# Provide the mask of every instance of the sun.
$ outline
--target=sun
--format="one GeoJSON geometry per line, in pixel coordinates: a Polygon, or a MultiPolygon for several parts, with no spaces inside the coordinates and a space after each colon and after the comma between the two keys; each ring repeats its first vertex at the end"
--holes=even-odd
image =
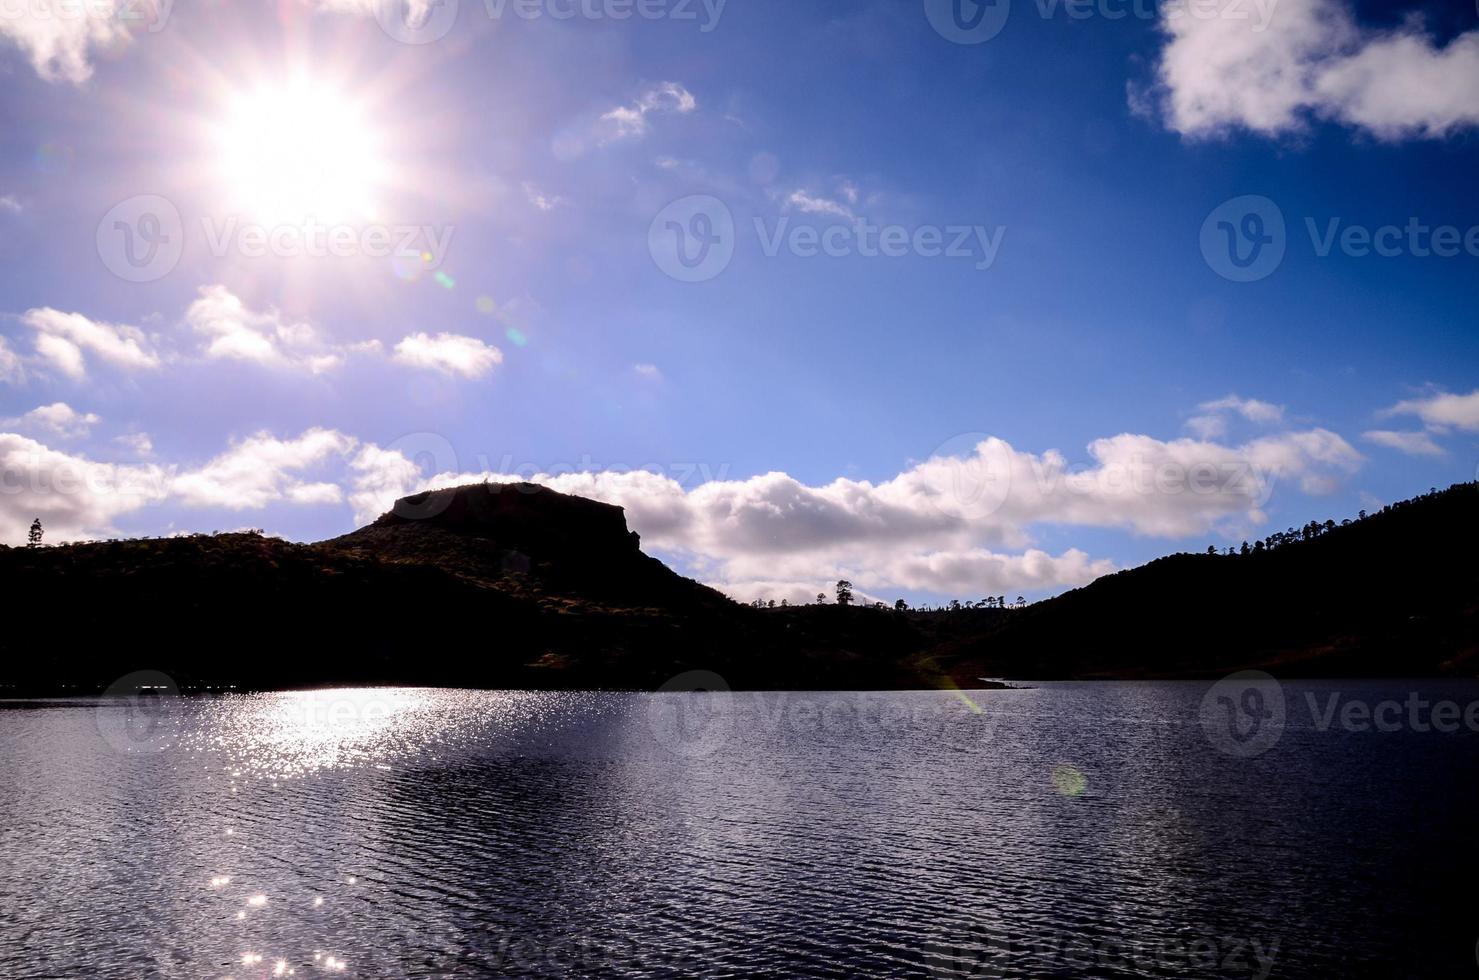
{"type": "Polygon", "coordinates": [[[377,194],[385,182],[383,145],[362,105],[341,90],[306,78],[298,78],[234,94],[229,98],[216,129],[221,176],[229,209],[266,224],[340,223],[374,218],[377,194]]]}

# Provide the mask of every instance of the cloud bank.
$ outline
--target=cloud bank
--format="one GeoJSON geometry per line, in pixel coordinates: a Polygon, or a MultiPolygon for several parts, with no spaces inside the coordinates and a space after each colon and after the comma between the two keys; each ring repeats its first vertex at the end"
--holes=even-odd
{"type": "Polygon", "coordinates": [[[524,479],[622,506],[646,545],[680,557],[699,576],[741,597],[797,598],[843,576],[872,592],[894,589],[966,596],[1080,586],[1115,567],[1074,548],[1055,555],[1033,545],[1033,528],[1050,525],[1109,528],[1172,539],[1260,523],[1263,505],[1278,483],[1289,483],[1308,493],[1326,492],[1359,466],[1363,458],[1338,435],[1322,429],[1274,434],[1234,447],[1206,441],[1123,434],[1090,443],[1087,464],[1074,466],[1059,452],[1021,452],[1000,439],[983,437],[962,454],[933,456],[880,483],[844,478],[813,486],[778,471],[740,480],[712,480],[690,487],[670,475],[645,470],[527,474],[449,469],[431,474],[407,454],[330,429],[314,428],[290,439],[256,432],[199,465],[109,464],[62,452],[20,434],[0,433],[0,536],[18,541],[33,516],[42,516],[54,540],[108,534],[118,518],[157,504],[244,511],[280,504],[311,506],[349,504],[356,524],[370,521],[401,496],[421,489],[481,481],[508,482],[524,479]]]}
{"type": "MultiPolygon", "coordinates": [[[[135,326],[106,323],[77,312],[63,312],[49,307],[30,309],[19,318],[35,331],[30,355],[21,355],[0,336],[0,381],[17,385],[27,380],[27,367],[74,382],[86,381],[97,363],[125,372],[155,369],[186,360],[243,362],[266,369],[326,373],[341,367],[351,355],[384,356],[383,344],[373,339],[347,343],[332,341],[310,322],[292,319],[275,309],[254,310],[222,284],[203,285],[183,315],[177,336],[150,335],[135,326]]],[[[395,363],[469,379],[481,378],[503,360],[501,350],[476,338],[457,334],[416,332],[397,342],[389,359],[395,363]]]]}
{"type": "Polygon", "coordinates": [[[1356,128],[1384,140],[1445,137],[1479,124],[1479,31],[1470,31],[1439,45],[1414,18],[1393,30],[1371,30],[1358,24],[1352,9],[1344,0],[1279,0],[1269,5],[1223,0],[1213,12],[1198,5],[1163,4],[1160,22],[1164,43],[1156,69],[1156,86],[1149,94],[1132,92],[1132,102],[1150,102],[1170,129],[1188,136],[1214,136],[1241,129],[1269,137],[1298,132],[1317,118],[1356,128]]]}
{"type": "Polygon", "coordinates": [[[1329,493],[1364,461],[1360,454],[1335,432],[1313,429],[1270,435],[1236,447],[1189,439],[1162,441],[1146,435],[1123,434],[1090,443],[1088,464],[1073,466],[1060,452],[1022,453],[1000,439],[984,437],[964,454],[934,456],[881,483],[842,479],[812,486],[778,471],[740,480],[712,480],[690,488],[671,475],[643,470],[624,472],[507,473],[490,470],[424,474],[400,454],[378,449],[358,467],[360,480],[353,502],[361,522],[387,509],[396,497],[417,489],[482,481],[507,482],[522,479],[622,506],[646,546],[679,556],[702,578],[741,598],[791,598],[814,595],[818,586],[845,577],[874,592],[896,588],[962,596],[1079,586],[1115,568],[1074,548],[1057,555],[1032,547],[1034,526],[1059,525],[1124,529],[1138,534],[1173,539],[1262,523],[1262,508],[1277,484],[1288,483],[1307,493],[1329,493]]]}
{"type": "Polygon", "coordinates": [[[1408,415],[1416,416],[1429,426],[1443,431],[1450,427],[1469,432],[1479,432],[1479,389],[1466,395],[1439,392],[1420,398],[1403,401],[1382,413],[1386,417],[1408,415]]]}

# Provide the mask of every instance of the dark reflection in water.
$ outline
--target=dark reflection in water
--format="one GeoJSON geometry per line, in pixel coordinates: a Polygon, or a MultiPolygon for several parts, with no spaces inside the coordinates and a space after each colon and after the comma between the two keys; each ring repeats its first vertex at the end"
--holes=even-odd
{"type": "Polygon", "coordinates": [[[383,690],[164,699],[149,711],[130,701],[29,702],[0,708],[0,977],[100,977],[839,976],[1444,976],[1476,973],[1476,731],[1352,731],[1318,724],[1331,695],[1372,704],[1418,692],[1428,701],[1479,702],[1479,687],[1420,681],[1286,684],[1287,719],[1275,745],[1251,759],[1220,752],[1201,724],[1206,684],[1051,684],[1032,690],[959,693],[652,695],[383,690]]]}

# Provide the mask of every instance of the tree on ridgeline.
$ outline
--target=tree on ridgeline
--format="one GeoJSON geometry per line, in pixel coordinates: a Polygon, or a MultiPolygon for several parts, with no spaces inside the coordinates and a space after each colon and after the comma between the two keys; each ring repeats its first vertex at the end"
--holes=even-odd
{"type": "Polygon", "coordinates": [[[852,583],[846,579],[837,581],[835,589],[837,605],[848,605],[852,603],[854,597],[852,583]]]}
{"type": "Polygon", "coordinates": [[[816,597],[816,603],[820,605],[821,604],[825,604],[826,598],[824,593],[819,592],[816,597]]]}
{"type": "Polygon", "coordinates": [[[33,519],[28,535],[27,547],[34,548],[41,545],[44,531],[40,517],[33,519]]]}
{"type": "Polygon", "coordinates": [[[908,607],[905,599],[899,598],[894,605],[894,609],[901,612],[907,610],[908,607]]]}

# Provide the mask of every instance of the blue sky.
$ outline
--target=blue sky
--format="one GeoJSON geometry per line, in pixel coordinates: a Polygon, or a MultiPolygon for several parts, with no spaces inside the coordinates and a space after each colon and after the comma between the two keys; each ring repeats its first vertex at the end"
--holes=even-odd
{"type": "Polygon", "coordinates": [[[482,0],[407,10],[387,2],[98,4],[86,19],[44,0],[27,0],[0,17],[5,129],[0,137],[0,455],[0,536],[14,545],[40,515],[56,539],[253,527],[308,541],[343,533],[424,484],[521,475],[621,503],[652,551],[738,596],[802,597],[846,574],[868,595],[922,599],[1052,593],[1169,551],[1224,545],[1473,478],[1479,458],[1478,222],[1479,24],[1470,5],[1359,5],[1330,0],[1209,0],[1199,5],[1012,1],[954,44],[943,3],[658,3],[623,21],[621,0],[547,1],[491,15],[482,0]],[[878,254],[887,227],[900,255],[878,254]]]}

